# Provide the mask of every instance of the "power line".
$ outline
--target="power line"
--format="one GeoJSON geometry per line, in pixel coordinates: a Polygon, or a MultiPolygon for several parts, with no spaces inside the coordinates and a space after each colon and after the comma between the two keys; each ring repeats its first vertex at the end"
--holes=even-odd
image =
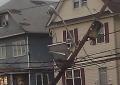
{"type": "MultiPolygon", "coordinates": [[[[90,57],[91,56],[93,56],[99,54],[105,53],[111,51],[117,50],[120,49],[120,48],[117,48],[109,50],[99,52],[97,53],[91,54],[88,56],[91,58],[92,58],[94,57],[90,57]]],[[[80,57],[76,59],[84,59],[84,57],[80,58],[80,57]]],[[[87,57],[86,55],[85,57],[87,57]]]]}
{"type": "Polygon", "coordinates": [[[109,58],[108,57],[112,56],[119,55],[120,53],[116,53],[116,54],[107,55],[103,56],[101,56],[94,58],[93,61],[92,62],[88,62],[84,63],[85,61],[89,61],[91,59],[86,60],[82,60],[74,62],[74,64],[72,65],[74,69],[74,66],[78,65],[76,66],[80,65],[78,66],[83,67],[85,67],[94,65],[99,64],[100,64],[113,61],[117,59],[120,59],[119,57],[115,57],[109,58]],[[106,59],[95,61],[94,60],[95,59],[100,59],[101,58],[108,58],[106,59]],[[78,64],[78,63],[79,63],[80,64],[78,64]]]}
{"type": "MultiPolygon", "coordinates": [[[[113,49],[100,52],[94,54],[88,55],[89,57],[91,56],[99,54],[104,53],[111,51],[113,51],[119,49],[120,49],[120,48],[115,48],[117,49],[113,49]]],[[[48,62],[29,62],[32,63],[50,63],[48,62]]],[[[17,46],[15,45],[9,45],[12,46],[17,46]]],[[[27,62],[22,62],[25,63],[29,63],[27,62]]],[[[76,59],[80,59],[82,58],[78,58],[76,59]]],[[[20,46],[22,45],[17,45],[20,46]]],[[[9,64],[11,63],[6,63],[9,64]]],[[[24,46],[23,44],[22,46],[24,46]]],[[[4,47],[3,45],[2,47],[4,47]]],[[[52,62],[51,60],[50,62],[52,62]]],[[[85,55],[85,57],[86,57],[86,56],[85,55]]],[[[91,57],[92,58],[94,57],[91,57]]],[[[14,63],[13,62],[13,64],[14,64],[14,63]]]]}
{"type": "MultiPolygon", "coordinates": [[[[83,45],[83,49],[85,53],[87,56],[88,59],[89,57],[90,61],[94,62],[93,61],[87,53],[87,52],[84,47],[83,45]]],[[[96,66],[100,67],[97,63],[96,66]]]]}
{"type": "MultiPolygon", "coordinates": [[[[15,63],[0,63],[0,64],[21,64],[22,63],[22,64],[28,63],[28,62],[15,62],[15,63]]],[[[91,65],[96,65],[96,64],[94,64],[94,62],[90,62],[88,64],[84,64],[84,66],[81,67],[91,66],[91,65]]],[[[113,55],[119,55],[120,53],[117,53],[118,54],[106,55],[106,56],[100,56],[99,58],[102,57],[103,58],[103,57],[109,57],[109,56],[113,56],[113,55]]],[[[102,63],[110,62],[111,60],[108,60],[106,61],[105,59],[103,62],[98,62],[98,64],[101,64],[102,63]]],[[[30,62],[30,63],[48,63],[48,62],[30,62]]],[[[119,57],[113,58],[114,61],[115,59],[120,59],[119,57]]],[[[41,66],[39,67],[40,68],[40,67],[49,67],[49,66],[41,66]]],[[[56,65],[53,65],[53,63],[51,64],[51,66],[56,66],[56,65]]],[[[78,65],[80,66],[79,64],[74,64],[78,66],[78,65]]],[[[77,63],[80,63],[81,61],[77,62],[77,63]]],[[[49,63],[50,64],[51,62],[49,63]]],[[[83,61],[82,62],[83,62],[83,61]]],[[[76,62],[75,63],[76,63],[76,62]]]]}
{"type": "MultiPolygon", "coordinates": [[[[108,58],[108,57],[112,56],[119,55],[120,53],[115,53],[117,54],[106,55],[104,56],[100,56],[93,59],[107,58],[110,59],[112,60],[113,59],[119,59],[120,57],[116,57],[108,58]]],[[[108,61],[110,60],[104,59],[102,60],[94,61],[92,63],[102,62],[103,64],[104,60],[106,60],[104,61],[108,61]]],[[[77,61],[74,63],[79,63],[87,61],[89,61],[89,59],[87,60],[85,60],[81,61],[83,60],[77,61]]],[[[88,64],[92,62],[87,62],[88,64]]]]}

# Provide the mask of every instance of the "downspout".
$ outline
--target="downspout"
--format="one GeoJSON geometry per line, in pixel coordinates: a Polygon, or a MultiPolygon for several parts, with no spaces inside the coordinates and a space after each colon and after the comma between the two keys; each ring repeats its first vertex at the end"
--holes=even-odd
{"type": "MultiPolygon", "coordinates": [[[[26,41],[27,45],[27,50],[28,62],[28,68],[30,68],[30,57],[29,44],[29,38],[27,33],[27,43],[26,41]]],[[[31,70],[29,70],[29,85],[31,85],[31,81],[30,80],[31,80],[30,76],[31,78],[30,71],[31,70]]]]}

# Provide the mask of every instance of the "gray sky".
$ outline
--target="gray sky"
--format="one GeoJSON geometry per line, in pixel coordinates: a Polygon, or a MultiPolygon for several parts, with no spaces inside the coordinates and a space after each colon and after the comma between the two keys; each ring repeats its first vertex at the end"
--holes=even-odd
{"type": "Polygon", "coordinates": [[[1,6],[11,0],[0,0],[0,6],[1,6]]]}

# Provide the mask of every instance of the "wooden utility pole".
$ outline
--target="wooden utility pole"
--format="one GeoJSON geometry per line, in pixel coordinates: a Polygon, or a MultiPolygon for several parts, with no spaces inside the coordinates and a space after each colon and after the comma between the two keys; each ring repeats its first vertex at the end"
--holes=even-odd
{"type": "MultiPolygon", "coordinates": [[[[67,69],[67,68],[71,67],[71,66],[74,62],[74,61],[80,50],[81,50],[85,43],[88,39],[89,38],[91,37],[89,36],[93,28],[94,29],[98,29],[95,27],[97,27],[97,23],[95,23],[100,21],[95,21],[97,20],[93,21],[93,22],[89,28],[87,32],[84,36],[82,40],[80,41],[79,41],[78,45],[75,49],[73,53],[69,56],[69,58],[65,63],[64,61],[61,69],[56,77],[53,81],[53,82],[50,83],[50,85],[56,85],[64,73],[67,69]]],[[[105,4],[103,6],[100,11],[97,15],[96,18],[99,18],[104,12],[106,8],[110,1],[111,0],[107,0],[105,4]]],[[[98,23],[98,25],[101,24],[99,23],[98,23]]],[[[99,26],[98,26],[98,27],[99,27],[99,26]]]]}

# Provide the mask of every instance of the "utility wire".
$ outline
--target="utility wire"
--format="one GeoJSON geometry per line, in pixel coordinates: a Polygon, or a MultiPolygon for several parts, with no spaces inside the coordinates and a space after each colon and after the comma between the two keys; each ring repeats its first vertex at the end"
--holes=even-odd
{"type": "MultiPolygon", "coordinates": [[[[85,67],[93,65],[97,65],[93,63],[95,62],[91,62],[88,64],[83,64],[85,65],[81,67],[85,67]]],[[[112,60],[105,60],[104,63],[112,61],[118,59],[120,59],[118,56],[117,58],[115,58],[112,60]]],[[[107,57],[117,55],[119,55],[120,53],[118,53],[116,54],[109,55],[103,56],[100,57],[107,57]]],[[[18,62],[14,63],[0,63],[1,64],[16,64],[18,62]]],[[[26,62],[20,62],[17,64],[24,63],[28,63],[26,62]]],[[[42,67],[48,67],[49,69],[49,66],[39,66],[42,67]]],[[[76,64],[74,65],[81,66],[80,64],[76,64]]],[[[104,62],[98,62],[100,64],[104,62]]],[[[34,63],[36,62],[32,62],[30,63],[34,63]]],[[[20,69],[22,69],[21,67],[20,69]]],[[[78,62],[77,61],[77,63],[78,63],[78,62]]]]}
{"type": "MultiPolygon", "coordinates": [[[[91,56],[99,54],[104,53],[111,51],[112,51],[120,49],[120,48],[115,48],[117,49],[113,49],[100,52],[93,54],[89,55],[89,58],[91,56]]],[[[46,62],[42,62],[38,61],[40,62],[29,62],[32,63],[51,63],[53,61],[46,62]]],[[[96,57],[93,59],[100,58],[101,58],[101,56],[100,57],[96,57]]],[[[81,58],[76,58],[78,59],[83,59],[81,58]]],[[[29,63],[27,62],[23,62],[24,63],[29,63]]],[[[12,63],[8,63],[6,64],[10,64],[12,63]]],[[[85,57],[87,57],[86,55],[85,57]]],[[[19,61],[18,63],[20,63],[19,61]]],[[[1,64],[3,64],[2,62],[1,64]]],[[[15,64],[14,62],[13,64],[15,64]]],[[[102,55],[102,57],[103,57],[103,56],[102,55]]],[[[94,57],[92,57],[92,58],[93,58],[94,57]]],[[[83,60],[81,60],[81,61],[82,61],[83,60]]],[[[22,62],[21,62],[21,63],[22,63],[22,62]]]]}
{"type": "MultiPolygon", "coordinates": [[[[20,46],[29,45],[31,44],[23,44],[19,45],[13,44],[9,45],[5,44],[7,45],[1,45],[0,47],[4,47],[13,46],[20,46]]],[[[120,30],[116,30],[118,31],[111,32],[105,35],[104,36],[117,33],[120,32],[120,30]]]]}
{"type": "MultiPolygon", "coordinates": [[[[119,55],[120,53],[116,53],[116,54],[107,55],[103,56],[96,57],[92,60],[96,59],[105,58],[111,57],[109,56],[119,55]]],[[[28,63],[29,62],[17,62],[11,63],[5,63],[4,62],[0,63],[1,64],[20,64],[23,63],[21,64],[28,63]]],[[[41,63],[43,64],[48,63],[46,64],[50,63],[54,63],[52,61],[50,62],[30,62],[29,63],[41,63]]],[[[89,61],[89,58],[88,60],[83,60],[77,61],[74,63],[84,62],[85,61],[89,61]]],[[[91,62],[96,62],[94,61],[93,61],[91,62]]]]}
{"type": "MultiPolygon", "coordinates": [[[[84,58],[88,57],[86,58],[89,58],[89,60],[93,62],[93,59],[90,59],[93,58],[88,56],[90,55],[88,55],[86,50],[85,49],[83,45],[83,49],[84,51],[87,56],[84,58]]],[[[96,64],[99,68],[101,66],[97,64],[96,64]]]]}
{"type": "MultiPolygon", "coordinates": [[[[109,57],[117,55],[120,55],[120,53],[116,53],[114,54],[102,56],[96,57],[92,60],[95,60],[103,58],[107,58],[109,59],[109,57]]],[[[86,62],[84,61],[89,61],[89,58],[88,60],[83,60],[77,61],[74,63],[86,62]]],[[[114,58],[120,58],[118,57],[111,57],[114,58]]],[[[96,64],[96,61],[92,61],[95,62],[96,64]]],[[[104,60],[105,59],[103,59],[103,60],[104,60]]],[[[101,61],[102,60],[100,60],[100,61],[101,61]]]]}
{"type": "MultiPolygon", "coordinates": [[[[99,53],[90,54],[89,57],[92,56],[104,53],[111,51],[115,51],[120,49],[120,48],[117,48],[109,50],[98,52],[99,53]]],[[[80,57],[76,59],[82,59],[80,57]]],[[[85,57],[87,57],[86,55],[85,57]]],[[[82,58],[84,58],[83,56],[82,58]]]]}
{"type": "MultiPolygon", "coordinates": [[[[107,62],[110,62],[115,60],[119,60],[120,58],[119,57],[109,58],[105,60],[102,60],[102,61],[98,61],[94,63],[94,62],[88,62],[88,63],[85,63],[82,65],[81,61],[78,62],[72,65],[73,66],[73,68],[84,68],[84,67],[92,66],[97,64],[107,63],[107,62]],[[79,63],[78,65],[77,63],[79,63]],[[82,65],[82,66],[81,65],[82,65]]],[[[110,57],[110,56],[119,55],[120,53],[112,54],[112,55],[107,55],[107,56],[104,56],[104,57],[110,57]]],[[[112,66],[107,66],[108,68],[112,66]]],[[[103,57],[103,56],[100,56],[103,57]]],[[[116,66],[119,67],[119,66],[116,66]]]]}

